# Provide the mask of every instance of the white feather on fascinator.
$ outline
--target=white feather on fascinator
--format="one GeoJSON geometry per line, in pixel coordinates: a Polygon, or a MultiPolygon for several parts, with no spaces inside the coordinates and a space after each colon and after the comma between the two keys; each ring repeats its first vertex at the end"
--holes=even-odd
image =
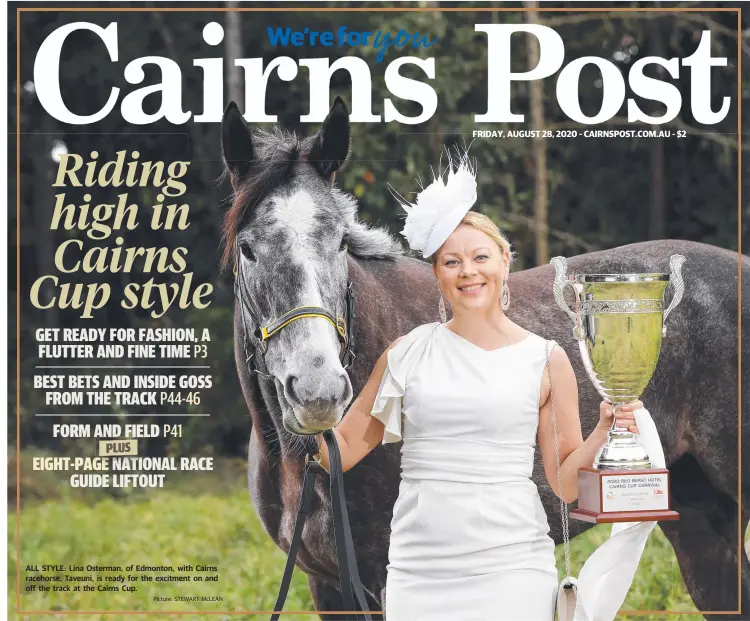
{"type": "Polygon", "coordinates": [[[392,190],[393,194],[407,214],[404,229],[400,232],[406,239],[411,249],[421,251],[424,258],[430,257],[448,238],[477,200],[476,165],[468,158],[468,150],[459,156],[454,169],[454,161],[449,152],[447,174],[445,170],[435,175],[433,170],[433,182],[417,194],[415,203],[411,203],[392,190]]]}

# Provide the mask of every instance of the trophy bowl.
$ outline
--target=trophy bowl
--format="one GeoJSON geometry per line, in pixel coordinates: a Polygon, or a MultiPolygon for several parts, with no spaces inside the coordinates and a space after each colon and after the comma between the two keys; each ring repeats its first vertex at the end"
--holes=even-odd
{"type": "MultiPolygon", "coordinates": [[[[625,404],[639,399],[653,376],[659,359],[668,316],[681,301],[684,290],[681,267],[686,258],[681,255],[673,255],[670,260],[671,273],[591,274],[567,274],[567,262],[562,256],[551,259],[556,271],[553,290],[558,306],[573,320],[573,331],[587,375],[602,398],[611,404],[615,410],[625,404]],[[664,310],[665,291],[671,283],[675,291],[668,309],[664,310]],[[569,286],[574,294],[574,309],[569,308],[564,297],[564,289],[569,286]]],[[[597,480],[604,481],[603,473],[648,471],[641,474],[655,475],[664,472],[652,469],[652,462],[635,434],[626,428],[620,428],[613,422],[606,442],[597,453],[591,470],[600,472],[597,480]]],[[[614,489],[607,491],[611,501],[614,489]]],[[[597,495],[605,495],[601,487],[597,495]]],[[[599,498],[600,509],[605,503],[599,498]]]]}

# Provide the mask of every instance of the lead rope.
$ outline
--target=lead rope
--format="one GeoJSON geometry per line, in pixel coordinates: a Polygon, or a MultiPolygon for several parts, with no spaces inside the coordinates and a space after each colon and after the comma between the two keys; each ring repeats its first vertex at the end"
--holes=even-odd
{"type": "Polygon", "coordinates": [[[549,340],[546,345],[546,364],[548,373],[552,411],[553,429],[554,434],[557,469],[558,488],[560,492],[561,518],[564,544],[566,575],[566,580],[570,583],[571,571],[571,563],[569,539],[569,529],[567,505],[563,500],[564,494],[560,466],[560,462],[558,436],[556,421],[556,414],[549,356],[549,340]]]}
{"type": "MultiPolygon", "coordinates": [[[[334,537],[339,575],[339,585],[346,614],[340,618],[344,621],[358,621],[362,618],[366,621],[372,620],[358,569],[346,504],[343,480],[343,470],[340,452],[333,430],[329,429],[322,433],[328,447],[330,467],[330,491],[333,517],[334,537]],[[360,617],[354,609],[355,597],[359,604],[362,612],[360,617]]],[[[291,581],[306,519],[312,512],[312,503],[314,496],[315,475],[324,473],[322,466],[312,457],[312,448],[307,456],[303,483],[293,535],[290,544],[286,563],[275,606],[269,621],[278,621],[283,608],[291,581]]]]}

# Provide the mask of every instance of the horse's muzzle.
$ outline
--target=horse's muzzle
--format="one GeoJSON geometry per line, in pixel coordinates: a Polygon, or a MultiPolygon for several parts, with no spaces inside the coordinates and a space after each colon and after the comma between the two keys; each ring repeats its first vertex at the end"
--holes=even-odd
{"type": "Polygon", "coordinates": [[[303,428],[299,431],[312,431],[317,432],[331,428],[338,423],[353,394],[351,384],[348,375],[342,370],[309,369],[306,373],[300,375],[290,374],[285,378],[283,385],[284,398],[293,411],[296,422],[303,428]]]}

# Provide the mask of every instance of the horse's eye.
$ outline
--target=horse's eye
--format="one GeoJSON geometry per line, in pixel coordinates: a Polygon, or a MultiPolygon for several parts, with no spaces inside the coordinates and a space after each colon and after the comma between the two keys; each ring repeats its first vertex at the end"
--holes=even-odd
{"type": "Polygon", "coordinates": [[[349,243],[348,237],[344,236],[341,242],[340,249],[341,252],[344,252],[348,251],[348,241],[349,243]]]}
{"type": "Polygon", "coordinates": [[[246,242],[240,242],[240,249],[242,253],[245,258],[251,261],[255,261],[256,259],[255,255],[252,252],[248,243],[246,242]]]}

